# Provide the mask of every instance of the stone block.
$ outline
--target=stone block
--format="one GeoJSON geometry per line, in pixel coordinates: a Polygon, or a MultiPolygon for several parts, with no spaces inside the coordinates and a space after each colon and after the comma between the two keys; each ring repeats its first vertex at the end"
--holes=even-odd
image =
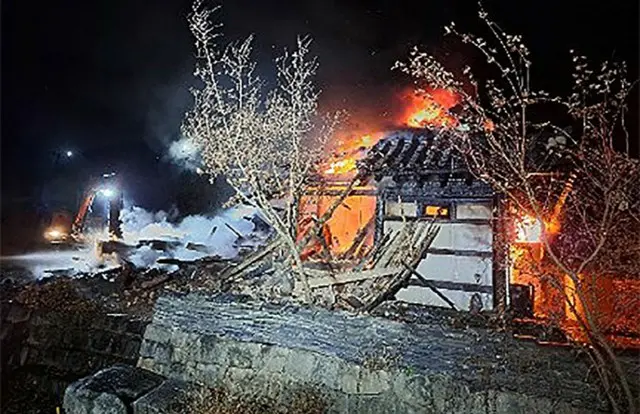
{"type": "Polygon", "coordinates": [[[252,387],[253,380],[256,375],[255,371],[249,368],[244,368],[230,367],[226,370],[224,379],[225,383],[232,389],[242,392],[246,392],[247,388],[248,387],[254,388],[252,387]]]}
{"type": "Polygon", "coordinates": [[[341,372],[345,370],[344,366],[346,363],[337,358],[328,356],[319,356],[318,363],[316,370],[313,375],[313,383],[320,385],[331,391],[339,391],[341,382],[340,379],[341,372]]]}
{"type": "Polygon", "coordinates": [[[268,346],[264,348],[261,359],[261,365],[256,369],[262,374],[283,374],[288,361],[289,353],[283,351],[281,348],[268,346]]]}
{"type": "MultiPolygon", "coordinates": [[[[558,408],[547,399],[535,399],[509,392],[498,392],[496,395],[496,414],[523,414],[528,413],[551,414],[557,412],[558,408]]],[[[568,413],[571,411],[563,410],[562,413],[568,413]]]]}
{"type": "Polygon", "coordinates": [[[196,361],[198,356],[201,352],[201,346],[199,338],[195,338],[189,342],[185,343],[179,346],[177,345],[173,345],[172,353],[171,357],[172,361],[181,362],[196,361]]]}
{"type": "Polygon", "coordinates": [[[506,337],[497,342],[492,334],[489,340],[475,332],[450,332],[445,328],[422,325],[403,324],[369,316],[358,316],[312,308],[258,303],[233,297],[186,295],[159,298],[152,323],[147,327],[139,365],[176,379],[195,380],[211,386],[223,385],[241,393],[254,392],[290,394],[301,386],[315,385],[337,397],[332,412],[345,413],[392,412],[403,413],[464,413],[479,414],[517,412],[544,412],[558,399],[557,413],[573,414],[570,402],[586,412],[596,405],[593,386],[575,379],[583,370],[575,364],[564,366],[561,374],[549,377],[547,365],[562,351],[554,350],[547,355],[530,346],[517,343],[506,337]],[[535,357],[536,369],[515,372],[509,368],[495,372],[488,382],[482,375],[507,348],[514,357],[525,351],[535,357]],[[365,357],[369,350],[387,349],[393,347],[394,363],[379,370],[372,370],[365,357]],[[151,343],[175,346],[169,358],[161,351],[152,347],[151,343]],[[541,386],[552,378],[557,386],[541,386]],[[504,389],[513,390],[514,395],[500,395],[504,389]]]}
{"type": "Polygon", "coordinates": [[[318,358],[313,352],[287,350],[288,354],[287,363],[284,369],[285,374],[299,382],[305,383],[314,382],[316,373],[319,365],[318,358]]]}
{"type": "Polygon", "coordinates": [[[88,331],[72,330],[62,336],[61,344],[67,348],[76,349],[84,349],[88,346],[89,342],[89,336],[88,331]]]}
{"type": "Polygon", "coordinates": [[[224,347],[227,355],[229,364],[231,367],[244,368],[250,368],[254,366],[254,362],[258,362],[263,351],[263,347],[261,344],[244,342],[231,343],[227,342],[224,347]]]}
{"type": "Polygon", "coordinates": [[[144,335],[144,339],[159,343],[168,344],[170,343],[172,334],[171,329],[161,325],[154,324],[150,324],[146,327],[144,335]]]}
{"type": "Polygon", "coordinates": [[[387,371],[381,370],[363,370],[361,376],[359,390],[361,394],[381,394],[391,390],[392,376],[387,371]]]}
{"type": "Polygon", "coordinates": [[[209,364],[197,363],[196,368],[196,374],[200,382],[211,388],[217,387],[222,385],[222,380],[225,375],[226,369],[222,367],[215,364],[209,364]]]}
{"type": "Polygon", "coordinates": [[[340,375],[340,391],[346,394],[356,394],[359,392],[360,372],[362,369],[361,367],[350,364],[345,364],[342,368],[340,375]]]}
{"type": "Polygon", "coordinates": [[[348,395],[348,404],[347,411],[343,411],[344,413],[389,414],[405,414],[405,411],[399,411],[397,407],[399,404],[394,400],[383,395],[363,395],[360,394],[356,395],[348,395]]]}
{"type": "Polygon", "coordinates": [[[469,391],[460,382],[456,382],[449,378],[442,375],[437,375],[430,378],[429,390],[436,412],[443,413],[463,413],[467,412],[466,403],[469,399],[469,391]]]}
{"type": "Polygon", "coordinates": [[[126,331],[128,325],[128,321],[125,316],[107,316],[105,322],[105,326],[106,330],[119,333],[126,331]]]}
{"type": "Polygon", "coordinates": [[[423,410],[427,408],[433,412],[432,396],[431,396],[429,386],[430,382],[428,378],[423,375],[410,375],[400,372],[394,376],[393,383],[393,393],[395,394],[397,399],[404,402],[406,406],[416,410],[423,410]]]}
{"type": "Polygon", "coordinates": [[[133,358],[134,360],[138,357],[141,341],[136,339],[132,339],[126,335],[122,334],[115,337],[111,345],[111,354],[121,357],[129,359],[133,358]]]}
{"type": "Polygon", "coordinates": [[[195,357],[196,361],[207,364],[227,365],[226,357],[226,354],[223,343],[217,337],[206,335],[200,338],[198,351],[195,357]]]}
{"type": "Polygon", "coordinates": [[[199,336],[193,333],[184,331],[178,328],[176,328],[171,331],[171,336],[170,343],[175,347],[180,348],[184,348],[188,347],[195,341],[199,339],[199,336]]]}
{"type": "Polygon", "coordinates": [[[174,379],[168,379],[159,386],[142,397],[133,402],[133,414],[179,414],[192,412],[191,405],[196,398],[201,387],[174,379]]]}
{"type": "Polygon", "coordinates": [[[145,329],[149,323],[145,321],[141,320],[130,320],[127,322],[126,331],[129,333],[137,335],[143,336],[145,332],[145,329]]]}
{"type": "Polygon", "coordinates": [[[117,365],[98,372],[92,376],[84,378],[73,383],[64,392],[63,407],[66,414],[129,414],[129,404],[162,383],[163,378],[150,372],[134,367],[123,365],[117,365]]]}
{"type": "Polygon", "coordinates": [[[349,395],[345,394],[341,392],[333,392],[328,395],[327,400],[327,411],[331,413],[349,413],[349,395]]]}
{"type": "Polygon", "coordinates": [[[89,347],[94,350],[101,352],[108,352],[112,339],[112,335],[110,335],[104,331],[93,331],[89,338],[89,347]]]}
{"type": "Polygon", "coordinates": [[[145,340],[141,345],[139,353],[141,358],[151,358],[160,363],[165,364],[169,364],[172,360],[172,349],[170,345],[152,341],[150,340],[145,340]]]}
{"type": "Polygon", "coordinates": [[[15,324],[25,322],[29,320],[32,312],[28,309],[22,306],[13,305],[9,310],[6,316],[6,321],[10,323],[15,324]]]}
{"type": "Polygon", "coordinates": [[[153,358],[141,357],[138,359],[137,366],[138,368],[145,369],[154,372],[156,372],[155,368],[158,364],[156,362],[153,358]]]}
{"type": "Polygon", "coordinates": [[[173,378],[182,381],[188,381],[193,379],[189,370],[187,367],[186,363],[178,362],[171,362],[171,365],[162,365],[167,367],[166,375],[171,378],[173,378]]]}

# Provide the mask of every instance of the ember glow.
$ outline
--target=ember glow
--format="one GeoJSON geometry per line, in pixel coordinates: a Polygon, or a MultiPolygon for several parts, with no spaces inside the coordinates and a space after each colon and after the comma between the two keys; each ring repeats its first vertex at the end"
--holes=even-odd
{"type": "MultiPolygon", "coordinates": [[[[331,217],[323,227],[321,233],[329,253],[335,257],[345,253],[351,249],[358,255],[363,255],[373,244],[374,231],[373,220],[375,216],[376,200],[374,196],[367,196],[353,195],[347,197],[341,205],[336,209],[331,217]],[[365,236],[360,242],[359,248],[353,244],[357,242],[358,233],[365,231],[365,236]]],[[[315,218],[322,217],[335,201],[338,196],[316,195],[304,195],[301,200],[299,213],[300,219],[298,226],[298,241],[300,241],[313,226],[315,222],[315,218]]],[[[303,250],[302,258],[306,259],[311,257],[318,258],[323,257],[324,246],[318,240],[314,240],[303,250]]]]}

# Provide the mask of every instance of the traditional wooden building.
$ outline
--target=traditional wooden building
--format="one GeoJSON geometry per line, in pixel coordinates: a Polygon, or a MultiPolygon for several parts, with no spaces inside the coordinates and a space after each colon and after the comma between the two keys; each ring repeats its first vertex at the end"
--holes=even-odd
{"type": "MultiPolygon", "coordinates": [[[[442,135],[427,129],[406,129],[387,133],[358,163],[358,170],[362,181],[336,210],[328,224],[331,241],[329,248],[335,258],[348,259],[364,255],[378,242],[397,232],[409,222],[436,222],[439,226],[439,233],[415,270],[431,284],[428,288],[414,277],[395,297],[406,302],[436,306],[450,306],[452,302],[460,310],[493,310],[502,298],[495,292],[503,292],[507,280],[496,272],[494,241],[494,213],[496,209],[496,196],[488,185],[474,178],[465,167],[464,162],[442,135]]],[[[333,182],[311,188],[308,195],[301,200],[301,214],[321,216],[343,190],[346,182],[333,182]]]]}

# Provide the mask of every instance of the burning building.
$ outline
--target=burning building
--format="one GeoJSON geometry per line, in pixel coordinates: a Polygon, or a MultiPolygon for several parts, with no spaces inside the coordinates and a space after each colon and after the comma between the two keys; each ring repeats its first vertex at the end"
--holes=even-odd
{"type": "Polygon", "coordinates": [[[411,277],[407,286],[397,293],[396,298],[407,302],[437,306],[453,306],[461,310],[494,309],[500,299],[495,295],[496,289],[503,291],[505,279],[494,271],[494,213],[496,209],[496,197],[490,186],[472,176],[466,167],[461,155],[452,149],[450,131],[459,124],[449,111],[457,102],[456,97],[446,90],[437,90],[423,96],[410,95],[408,108],[402,113],[401,128],[349,137],[335,144],[332,158],[321,169],[320,173],[299,204],[299,234],[304,234],[314,219],[323,215],[346,189],[351,189],[323,227],[319,241],[302,253],[305,259],[332,260],[333,265],[356,262],[367,255],[383,240],[393,239],[407,223],[437,223],[438,233],[415,271],[430,283],[428,288],[411,277]]]}
{"type": "MultiPolygon", "coordinates": [[[[436,222],[440,230],[416,270],[459,309],[468,310],[474,308],[493,309],[497,299],[494,293],[497,285],[505,283],[497,278],[493,271],[493,216],[495,208],[495,194],[488,185],[474,178],[465,167],[462,159],[450,146],[442,130],[408,128],[387,133],[369,150],[366,157],[358,161],[358,174],[364,184],[354,187],[326,224],[324,241],[332,257],[347,261],[356,260],[370,252],[376,242],[393,237],[408,222],[436,222]]],[[[331,182],[311,187],[307,195],[301,200],[300,214],[303,220],[313,215],[321,216],[336,197],[344,191],[347,181],[339,181],[350,175],[344,174],[331,182]]],[[[398,292],[397,299],[413,303],[437,306],[450,306],[442,297],[412,278],[408,286],[398,292]]]]}
{"type": "MultiPolygon", "coordinates": [[[[422,305],[446,307],[467,311],[490,310],[503,311],[510,307],[521,318],[560,321],[567,332],[573,318],[565,296],[573,297],[571,281],[546,258],[541,240],[544,234],[559,231],[561,210],[576,177],[557,171],[545,174],[565,187],[552,197],[549,220],[543,223],[523,211],[509,212],[507,203],[487,184],[470,174],[463,158],[452,146],[452,128],[461,128],[448,110],[456,104],[447,93],[432,94],[433,100],[413,100],[400,127],[390,131],[354,135],[335,144],[332,158],[319,168],[318,174],[298,204],[298,238],[303,238],[318,219],[333,209],[329,219],[323,225],[315,242],[307,246],[302,256],[307,261],[330,264],[333,269],[349,268],[366,269],[362,264],[383,243],[391,241],[410,223],[436,223],[439,231],[415,267],[415,272],[394,295],[396,300],[422,305]],[[544,265],[546,277],[540,277],[541,271],[533,269],[544,265]]],[[[613,290],[609,288],[597,305],[603,313],[611,314],[613,290]]]]}

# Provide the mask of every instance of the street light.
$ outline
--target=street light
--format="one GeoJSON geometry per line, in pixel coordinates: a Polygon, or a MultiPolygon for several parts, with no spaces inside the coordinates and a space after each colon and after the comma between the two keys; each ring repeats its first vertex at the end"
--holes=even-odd
{"type": "Polygon", "coordinates": [[[112,188],[104,188],[100,190],[99,189],[99,193],[106,198],[111,198],[115,196],[116,192],[117,191],[112,188]]]}
{"type": "Polygon", "coordinates": [[[67,157],[67,158],[71,158],[74,154],[73,151],[69,150],[68,149],[65,153],[67,157]]]}

